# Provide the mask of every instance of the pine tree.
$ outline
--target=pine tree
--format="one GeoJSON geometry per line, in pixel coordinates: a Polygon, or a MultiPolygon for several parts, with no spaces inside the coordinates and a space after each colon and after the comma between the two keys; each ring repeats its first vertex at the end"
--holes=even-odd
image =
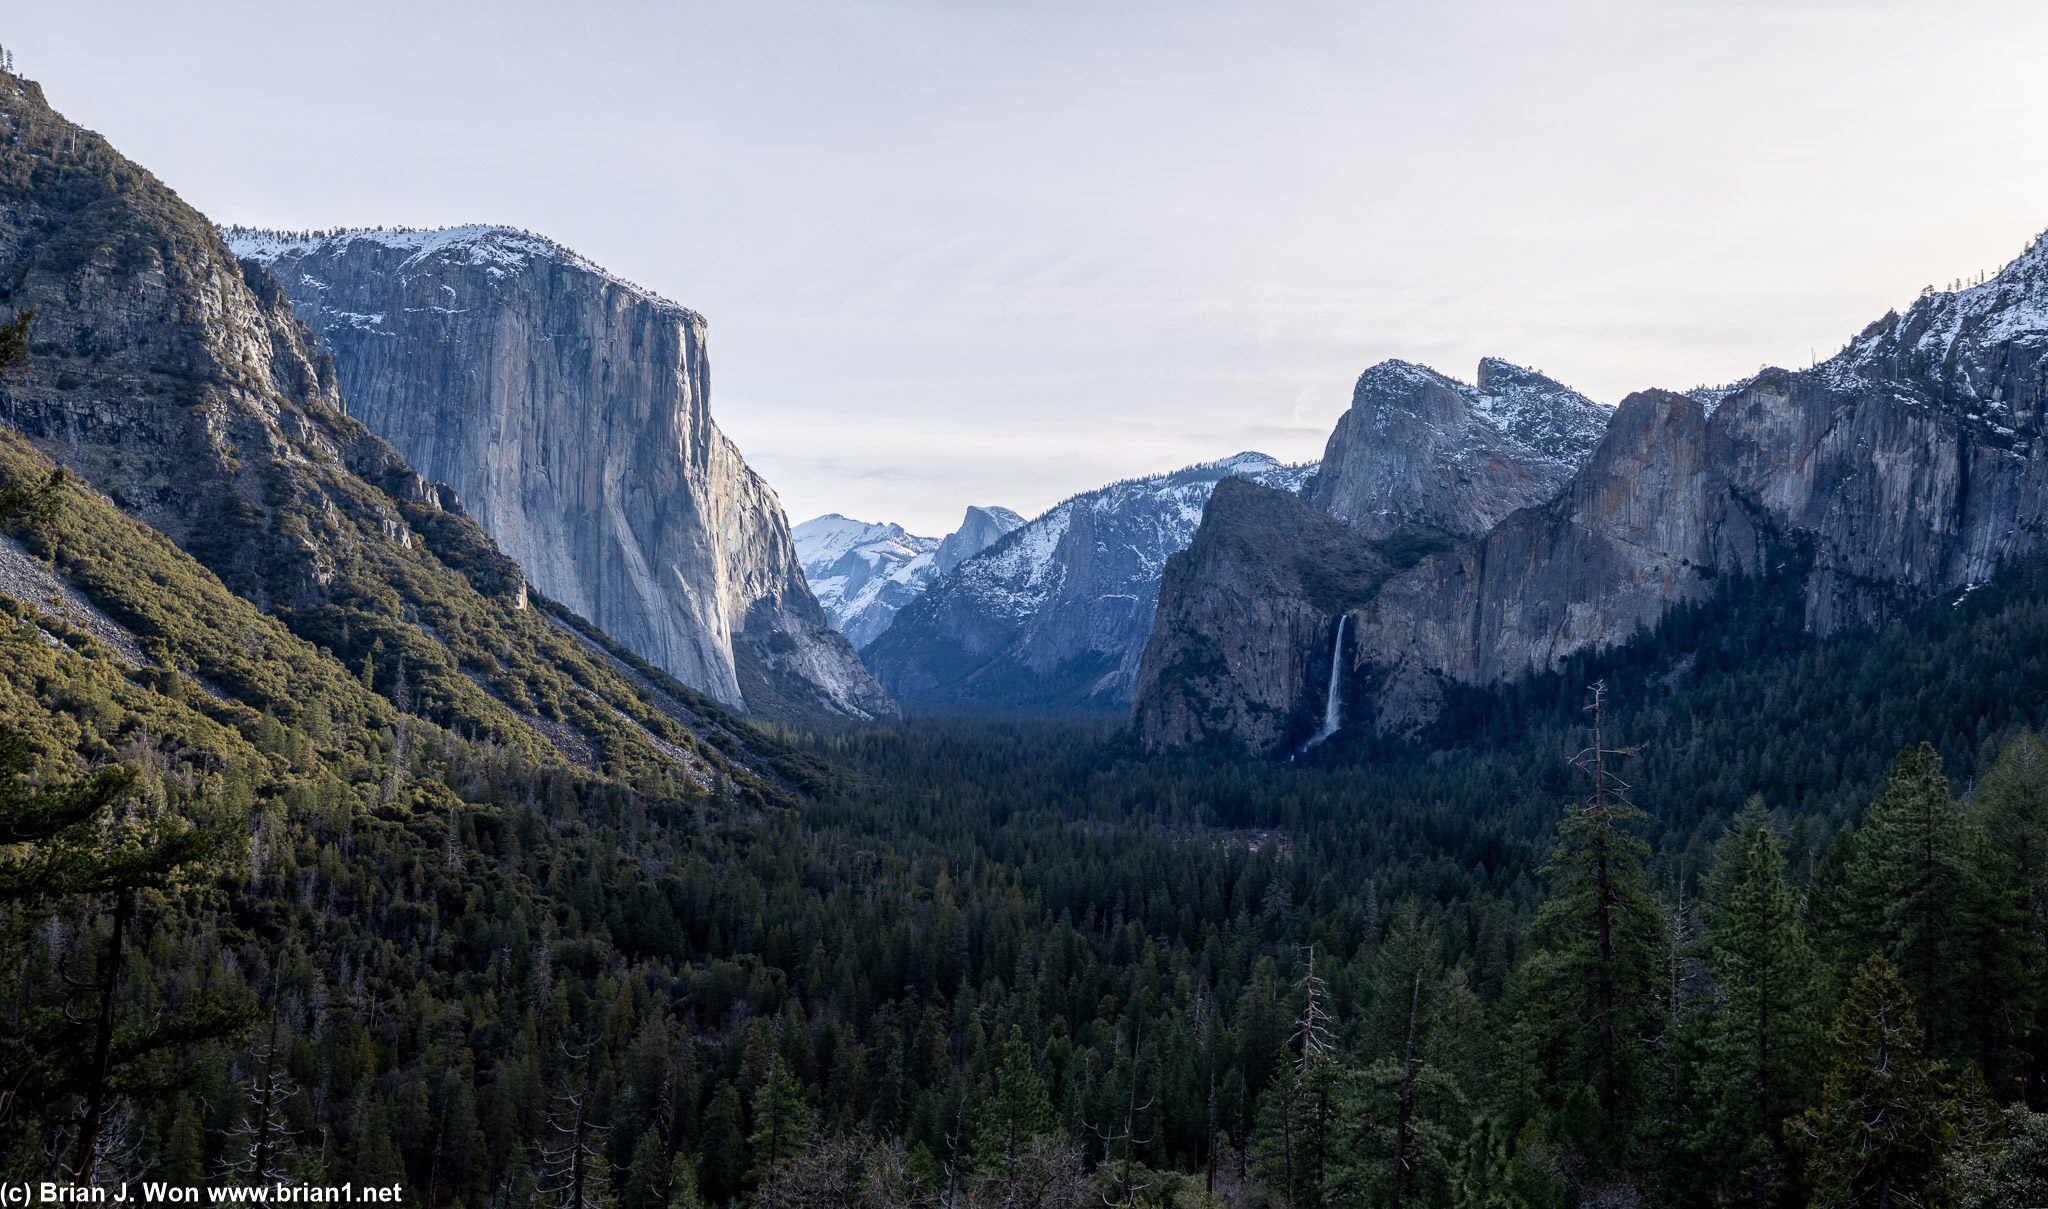
{"type": "Polygon", "coordinates": [[[1335,1059],[1329,989],[1315,972],[1313,947],[1305,975],[1297,987],[1305,1003],[1286,1047],[1287,1067],[1274,1079],[1261,1099],[1257,1168],[1261,1177],[1276,1188],[1291,1207],[1309,1209],[1324,1204],[1324,1187],[1328,1174],[1341,1071],[1335,1059]]]}
{"type": "Polygon", "coordinates": [[[116,821],[112,807],[135,793],[142,780],[136,768],[124,766],[102,769],[83,779],[31,787],[24,778],[36,765],[26,741],[12,729],[0,729],[0,842],[11,854],[0,862],[0,904],[21,910],[21,922],[32,922],[65,898],[106,905],[107,932],[95,979],[70,978],[75,989],[98,999],[91,1017],[79,1018],[68,1011],[1,1040],[0,1119],[24,1100],[49,1105],[76,1098],[78,1133],[68,1169],[81,1177],[98,1169],[96,1151],[117,1097],[154,1091],[154,1082],[128,1077],[148,1060],[188,1042],[230,1035],[249,1024],[254,1012],[217,994],[199,994],[174,1012],[164,1013],[142,1037],[115,1038],[124,952],[139,893],[176,895],[193,876],[231,844],[239,827],[232,821],[201,828],[163,808],[138,808],[116,821]]]}
{"type": "Polygon", "coordinates": [[[1373,959],[1372,1002],[1362,1030],[1367,1052],[1378,1057],[1363,1069],[1351,1073],[1341,1082],[1327,1201],[1332,1204],[1372,1203],[1397,1209],[1446,1204],[1454,1192],[1468,1128],[1464,1091],[1446,1059],[1456,1064],[1472,1039],[1445,1036],[1447,1028],[1478,1028],[1476,1008],[1459,975],[1445,976],[1435,929],[1422,916],[1414,899],[1403,903],[1373,959]]]}
{"type": "Polygon", "coordinates": [[[1787,1172],[1781,1123],[1810,1104],[1819,1075],[1821,1032],[1813,950],[1805,935],[1799,900],[1785,880],[1783,848],[1772,818],[1759,797],[1752,797],[1735,817],[1720,845],[1709,890],[1707,953],[1720,996],[1717,1014],[1709,1026],[1701,1081],[1713,1097],[1691,1147],[1709,1172],[1720,1172],[1724,1194],[1748,1199],[1758,1209],[1767,1209],[1787,1172]]]}
{"type": "Polygon", "coordinates": [[[1058,1132],[1056,1117],[1043,1081],[1031,1060],[1028,1048],[1014,1029],[1004,1040],[1002,1064],[995,1073],[994,1087],[976,1111],[975,1135],[971,1153],[977,1169],[1009,1162],[1035,1137],[1052,1136],[1058,1132]]]}
{"type": "Polygon", "coordinates": [[[1883,955],[1869,957],[1852,981],[1829,1040],[1830,1067],[1819,1104],[1786,1125],[1787,1137],[1805,1154],[1815,1209],[1946,1205],[1951,1193],[1945,1159],[1955,1136],[1951,1105],[1940,1084],[1935,1065],[1923,1056],[1923,1036],[1905,983],[1883,955]]]}
{"type": "Polygon", "coordinates": [[[2017,1068],[2013,1073],[2022,1097],[2035,1104],[2048,1103],[2048,999],[2041,989],[2048,984],[2048,745],[2031,731],[2021,731],[2004,745],[1997,760],[1979,782],[1971,803],[1971,814],[1981,831],[1991,839],[2001,865],[2000,877],[2020,932],[2012,952],[2017,963],[2016,986],[2031,994],[2014,1008],[2029,1042],[2019,1048],[2017,1068]]]}
{"type": "Polygon", "coordinates": [[[1550,974],[1539,982],[1547,996],[1569,996],[1569,1001],[1529,1006],[1558,1036],[1528,1039],[1554,1057],[1553,1085],[1542,1092],[1554,1132],[1578,1141],[1598,1166],[1611,1170],[1624,1159],[1644,1097],[1649,1039],[1665,1033],[1660,973],[1665,945],[1663,911],[1646,891],[1643,864],[1648,847],[1629,831],[1648,817],[1625,796],[1628,787],[1608,772],[1606,757],[1622,753],[1603,748],[1600,711],[1605,686],[1594,686],[1594,744],[1578,758],[1595,783],[1589,800],[1567,806],[1548,871],[1554,891],[1538,912],[1533,932],[1548,951],[1550,974]]]}
{"type": "Polygon", "coordinates": [[[285,1106],[299,1091],[284,1070],[280,1069],[279,1009],[273,1001],[266,1040],[250,1049],[250,1075],[237,1085],[245,1102],[243,1118],[229,1134],[229,1151],[224,1171],[246,1185],[286,1183],[291,1179],[294,1142],[285,1118],[285,1106]]]}
{"type": "Polygon", "coordinates": [[[745,1134],[743,1124],[743,1106],[738,1089],[730,1081],[720,1080],[710,1099],[702,1122],[698,1182],[699,1190],[706,1205],[725,1206],[740,1195],[745,1171],[745,1134]]]}
{"type": "MultiPolygon", "coordinates": [[[[756,1090],[752,1112],[754,1130],[748,1141],[748,1152],[752,1165],[748,1173],[748,1180],[758,1183],[775,1167],[804,1153],[811,1140],[812,1124],[810,1107],[805,1098],[803,1087],[777,1053],[771,1060],[766,1081],[756,1090]]],[[[773,1209],[765,1203],[761,1209],[773,1209]]]]}
{"type": "MultiPolygon", "coordinates": [[[[1967,900],[1966,854],[1959,813],[1952,802],[1937,751],[1923,742],[1899,753],[1858,834],[1854,860],[1844,878],[1845,901],[1838,915],[1845,957],[1856,964],[1873,954],[1884,954],[1904,978],[1922,1017],[1932,1024],[1953,1017],[1952,980],[1958,905],[1967,900]]],[[[1949,1038],[1931,1028],[1927,1048],[1939,1053],[1949,1038]]]]}

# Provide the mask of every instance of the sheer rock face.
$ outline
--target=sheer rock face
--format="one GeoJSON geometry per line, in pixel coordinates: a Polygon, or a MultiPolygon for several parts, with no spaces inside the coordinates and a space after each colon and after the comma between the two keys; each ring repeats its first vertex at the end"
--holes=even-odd
{"type": "Polygon", "coordinates": [[[1323,705],[1339,617],[1348,602],[1370,593],[1395,567],[1374,542],[1291,493],[1235,479],[1218,484],[1190,547],[1168,558],[1162,579],[1158,615],[1142,657],[1132,724],[1146,747],[1235,746],[1262,753],[1298,747],[1323,705]]]}
{"type": "Polygon", "coordinates": [[[353,414],[428,477],[450,482],[485,529],[520,564],[531,582],[682,682],[722,702],[772,714],[816,708],[863,718],[894,709],[842,636],[832,630],[806,584],[779,501],[710,418],[704,318],[617,279],[549,241],[501,227],[469,227],[430,232],[356,231],[303,239],[258,232],[229,232],[235,252],[269,269],[334,360],[340,391],[353,414]]]}
{"type": "Polygon", "coordinates": [[[1297,488],[1309,468],[1284,466],[1264,454],[1244,453],[1225,460],[1110,486],[1069,498],[941,577],[897,616],[890,627],[862,652],[884,685],[903,702],[932,706],[1043,710],[1122,708],[1131,701],[1168,557],[1191,541],[1211,493],[1223,479],[1246,478],[1290,490],[1297,488]]]}
{"type": "Polygon", "coordinates": [[[1389,360],[1366,371],[1356,384],[1351,408],[1341,417],[1328,442],[1320,471],[1303,492],[1311,504],[1373,538],[1386,538],[1405,526],[1422,525],[1460,536],[1481,535],[1515,509],[1541,503],[1555,493],[1597,442],[1610,411],[1530,370],[1490,358],[1482,363],[1476,388],[1407,361],[1389,360]]]}
{"type": "Polygon", "coordinates": [[[1272,501],[1254,507],[1241,491],[1213,501],[1195,543],[1162,584],[1157,621],[1144,655],[1133,719],[1139,735],[1150,749],[1218,743],[1264,754],[1286,749],[1310,733],[1321,716],[1336,616],[1367,601],[1394,569],[1487,531],[1518,508],[1545,501],[1565,483],[1599,439],[1613,412],[1534,371],[1489,358],[1480,364],[1477,387],[1403,361],[1385,361],[1360,375],[1350,408],[1335,426],[1318,473],[1302,488],[1302,502],[1290,509],[1272,501]],[[1325,574],[1309,569],[1319,559],[1329,564],[1325,574]]]}
{"type": "Polygon", "coordinates": [[[1620,642],[1679,602],[1709,594],[1715,579],[1789,564],[1806,568],[1801,585],[1807,627],[1817,635],[1880,622],[1900,609],[1988,577],[2001,561],[2039,549],[2048,515],[2048,452],[2041,439],[2048,408],[2048,255],[2038,243],[1996,278],[1969,290],[1925,296],[1907,312],[1872,324],[1838,356],[1806,372],[1769,370],[1736,387],[1695,398],[1647,391],[1625,402],[1595,456],[1555,501],[1513,516],[1483,538],[1426,560],[1388,584],[1358,612],[1355,670],[1371,687],[1371,710],[1382,731],[1410,731],[1433,718],[1447,683],[1490,685],[1553,668],[1571,654],[1620,642]]]}

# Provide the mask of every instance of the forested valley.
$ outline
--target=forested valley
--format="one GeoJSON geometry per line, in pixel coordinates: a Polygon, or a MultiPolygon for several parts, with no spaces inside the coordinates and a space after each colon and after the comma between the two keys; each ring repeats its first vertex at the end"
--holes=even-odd
{"type": "Polygon", "coordinates": [[[0,600],[7,781],[0,789],[6,962],[0,1127],[5,1179],[402,1187],[406,1203],[441,1207],[1068,1205],[1477,1206],[2039,1204],[2048,1149],[2044,976],[2048,955],[2048,567],[2025,564],[1877,630],[1813,643],[1741,599],[1465,712],[1464,731],[1413,744],[1339,743],[1294,763],[1138,755],[1115,720],[948,717],[792,731],[731,717],[566,616],[478,595],[442,569],[475,557],[443,532],[387,595],[272,619],[229,592],[187,556],[8,438],[0,507],[21,549],[135,635],[149,667],[111,651],[61,598],[0,600]],[[583,759],[521,740],[511,718],[590,737],[583,759]],[[643,706],[665,693],[718,725],[696,735],[643,706]]]}

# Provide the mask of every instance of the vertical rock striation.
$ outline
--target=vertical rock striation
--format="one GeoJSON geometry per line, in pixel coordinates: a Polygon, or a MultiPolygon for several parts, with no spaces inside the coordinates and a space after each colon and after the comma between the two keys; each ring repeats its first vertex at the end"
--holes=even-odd
{"type": "Polygon", "coordinates": [[[474,226],[427,232],[363,230],[305,237],[229,231],[234,251],[271,272],[330,354],[349,411],[428,477],[447,481],[533,584],[687,685],[721,702],[772,714],[817,709],[863,718],[894,709],[842,636],[832,630],[803,579],[788,524],[773,493],[711,419],[704,318],[625,282],[544,239],[502,227],[474,226]]]}

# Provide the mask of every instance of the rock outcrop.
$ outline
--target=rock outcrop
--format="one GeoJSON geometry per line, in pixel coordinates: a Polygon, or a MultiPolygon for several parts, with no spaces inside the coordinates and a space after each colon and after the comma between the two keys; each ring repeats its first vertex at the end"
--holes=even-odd
{"type": "Polygon", "coordinates": [[[1267,752],[1297,748],[1312,732],[1328,677],[1339,617],[1352,602],[1367,598],[1397,567],[1376,542],[1290,493],[1232,479],[1217,486],[1190,547],[1168,558],[1161,582],[1158,615],[1141,661],[1133,721],[1140,742],[1153,749],[1217,744],[1267,752]]]}
{"type": "Polygon", "coordinates": [[[1447,684],[1489,685],[1554,668],[1567,656],[1616,643],[1659,620],[1673,604],[1707,595],[1718,577],[1797,567],[1805,627],[1817,635],[1872,624],[1943,591],[1987,579],[2001,562],[2039,549],[2048,512],[2048,252],[2039,241],[1996,277],[1964,291],[1925,294],[1903,315],[1893,313],[1870,325],[1837,356],[1807,371],[1768,370],[1737,387],[1698,398],[1648,391],[1626,400],[1594,458],[1554,502],[1515,515],[1481,540],[1431,558],[1386,585],[1358,614],[1357,672],[1372,688],[1374,718],[1381,731],[1406,732],[1432,719],[1447,684]]]}
{"type": "Polygon", "coordinates": [[[889,627],[896,613],[923,592],[937,578],[1025,522],[1009,509],[969,506],[960,527],[942,539],[917,536],[892,523],[867,523],[832,513],[798,524],[792,532],[805,577],[831,624],[858,648],[867,645],[889,627]]]}
{"type": "MultiPolygon", "coordinates": [[[[0,74],[0,107],[6,131],[0,151],[0,302],[15,312],[33,308],[29,361],[0,394],[0,418],[129,512],[196,556],[229,587],[266,609],[320,606],[365,548],[414,549],[406,507],[455,508],[455,500],[405,467],[390,448],[345,415],[333,369],[266,272],[240,264],[215,229],[152,175],[50,108],[36,83],[0,74]]],[[[517,574],[500,558],[502,576],[479,570],[478,583],[502,594],[516,591],[517,574]]]]}
{"type": "Polygon", "coordinates": [[[1389,360],[1367,370],[1356,383],[1351,407],[1341,416],[1327,444],[1320,470],[1302,491],[1309,503],[1373,538],[1388,537],[1405,527],[1420,526],[1459,536],[1481,535],[1515,509],[1543,502],[1555,493],[1597,442],[1611,411],[1538,374],[1492,358],[1481,362],[1476,388],[1407,361],[1389,360]]]}
{"type": "Polygon", "coordinates": [[[940,541],[933,553],[932,566],[933,578],[948,573],[962,562],[986,549],[1002,537],[1026,524],[1025,518],[1008,508],[968,506],[960,525],[940,541]]]}
{"type": "Polygon", "coordinates": [[[1069,498],[938,579],[862,653],[880,681],[902,702],[924,706],[1028,710],[1096,710],[1122,707],[1132,700],[1167,558],[1191,542],[1210,494],[1224,479],[1241,478],[1293,491],[1312,468],[1284,466],[1263,454],[1245,453],[1226,460],[1113,485],[1069,498]]]}
{"type": "Polygon", "coordinates": [[[788,524],[776,498],[711,419],[705,319],[623,281],[544,239],[501,227],[465,227],[431,232],[364,230],[305,236],[232,230],[227,237],[236,253],[273,274],[333,359],[336,383],[351,412],[429,478],[447,481],[532,584],[692,688],[721,702],[772,715],[818,709],[863,718],[894,709],[844,638],[831,628],[802,576],[788,524]]]}
{"type": "Polygon", "coordinates": [[[1235,746],[1263,754],[1295,748],[1321,721],[1337,616],[1368,601],[1391,572],[1492,528],[1504,517],[1555,494],[1599,440],[1612,411],[1533,371],[1491,358],[1480,363],[1477,387],[1402,361],[1386,361],[1364,372],[1299,503],[1253,505],[1242,491],[1214,498],[1193,546],[1167,570],[1153,633],[1144,651],[1133,718],[1140,739],[1151,749],[1196,745],[1235,746]]]}
{"type": "MultiPolygon", "coordinates": [[[[54,593],[78,619],[81,592],[117,634],[86,622],[130,666],[176,669],[214,720],[256,735],[265,712],[318,742],[310,769],[365,767],[354,755],[423,737],[416,721],[485,742],[527,764],[718,789],[763,783],[741,765],[751,759],[715,704],[676,684],[659,708],[530,604],[519,569],[467,514],[451,487],[427,480],[344,410],[334,368],[267,271],[235,257],[216,228],[152,175],[50,108],[37,84],[0,70],[0,315],[32,310],[26,359],[0,387],[0,419],[35,450],[0,440],[0,478],[17,487],[49,457],[76,476],[53,523],[30,522],[21,531],[66,588],[16,607],[41,608],[54,593]]],[[[380,800],[402,811],[413,790],[389,781],[380,800]]]]}

